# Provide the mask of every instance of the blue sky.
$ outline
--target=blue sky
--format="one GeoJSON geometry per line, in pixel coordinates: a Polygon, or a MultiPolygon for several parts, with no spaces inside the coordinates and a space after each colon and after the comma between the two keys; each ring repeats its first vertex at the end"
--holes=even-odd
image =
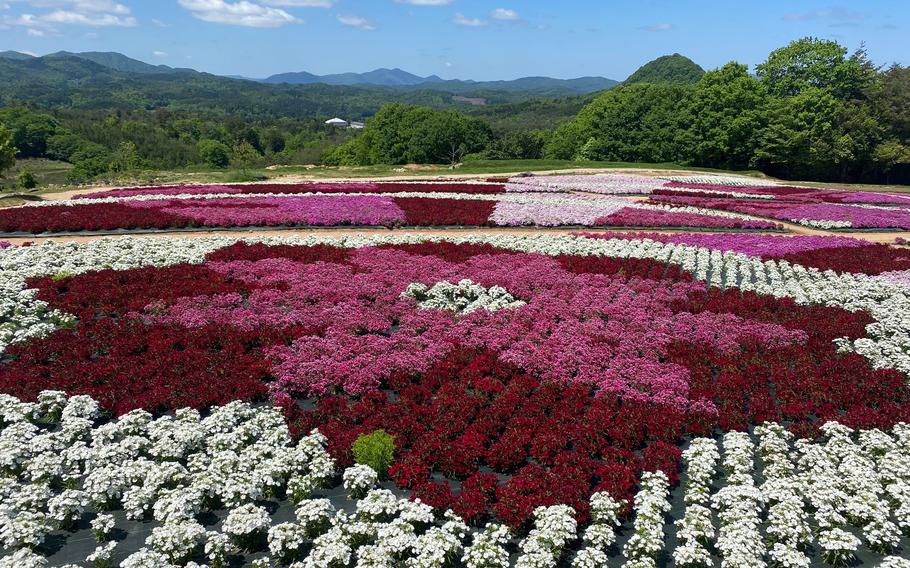
{"type": "Polygon", "coordinates": [[[565,78],[595,74],[621,80],[646,61],[663,54],[681,52],[708,69],[734,59],[752,65],[763,60],[769,51],[805,34],[835,39],[853,50],[863,41],[875,62],[910,64],[906,36],[910,30],[910,0],[870,0],[835,3],[803,0],[260,0],[0,0],[0,48],[43,54],[55,51],[118,51],[141,60],[223,74],[263,77],[279,72],[304,70],[320,74],[396,66],[421,75],[437,74],[445,78],[508,79],[536,74],[565,78]]]}

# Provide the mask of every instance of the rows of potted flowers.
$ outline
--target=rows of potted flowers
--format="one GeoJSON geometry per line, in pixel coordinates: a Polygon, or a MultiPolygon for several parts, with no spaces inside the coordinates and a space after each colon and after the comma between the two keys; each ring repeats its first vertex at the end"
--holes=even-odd
{"type": "Polygon", "coordinates": [[[399,486],[413,488],[424,502],[453,508],[470,522],[495,517],[516,527],[529,521],[536,507],[551,505],[554,497],[585,515],[587,495],[602,488],[628,500],[640,471],[661,469],[673,482],[680,452],[674,447],[684,433],[699,434],[712,427],[741,428],[766,420],[790,419],[799,432],[813,432],[818,417],[840,417],[850,425],[887,427],[907,416],[906,377],[893,371],[875,370],[860,355],[837,353],[843,343],[858,344],[874,322],[868,314],[822,305],[852,299],[888,312],[904,292],[864,277],[818,272],[783,263],[656,241],[559,237],[424,239],[407,237],[334,240],[321,238],[240,242],[225,238],[184,241],[121,239],[82,245],[44,245],[3,251],[0,266],[23,286],[39,290],[37,301],[79,319],[74,327],[9,347],[0,378],[4,391],[32,397],[47,387],[96,396],[105,408],[121,414],[137,407],[157,411],[271,397],[286,410],[296,433],[318,427],[326,435],[332,455],[344,466],[352,462],[351,443],[361,434],[382,428],[396,436],[399,450],[391,475],[399,486]],[[311,411],[294,403],[300,397],[315,397],[311,411]],[[746,286],[768,293],[741,293],[746,286]]]}
{"type": "Polygon", "coordinates": [[[295,441],[278,408],[237,402],[210,408],[204,415],[187,407],[159,417],[138,409],[111,421],[97,402],[86,396],[44,390],[32,403],[0,395],[0,542],[2,567],[84,566],[165,567],[229,566],[246,561],[250,566],[307,568],[365,566],[517,568],[570,565],[576,568],[606,567],[622,556],[625,566],[652,567],[670,557],[679,566],[713,566],[718,556],[725,566],[808,566],[815,560],[837,567],[860,560],[889,568],[906,568],[910,563],[903,554],[908,526],[910,426],[855,431],[833,422],[821,427],[822,439],[795,439],[781,424],[765,423],[755,433],[729,432],[722,437],[722,455],[713,439],[695,438],[686,453],[685,512],[676,522],[677,548],[666,546],[671,482],[663,471],[641,473],[634,498],[618,499],[605,490],[585,500],[588,516],[559,501],[535,508],[527,523],[514,529],[493,523],[471,525],[453,511],[397,496],[380,485],[379,472],[362,463],[340,471],[326,448],[326,439],[316,430],[295,441]],[[89,529],[98,546],[83,558],[72,556],[69,540],[89,529]],[[146,527],[138,544],[125,540],[130,520],[146,527]],[[726,473],[719,484],[714,477],[718,461],[726,473]],[[342,486],[347,496],[327,489],[342,486]]]}

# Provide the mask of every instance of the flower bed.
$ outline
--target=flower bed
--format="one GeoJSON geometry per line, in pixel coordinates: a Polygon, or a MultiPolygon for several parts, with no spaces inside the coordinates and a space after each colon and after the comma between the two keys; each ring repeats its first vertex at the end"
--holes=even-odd
{"type": "Polygon", "coordinates": [[[895,282],[905,282],[904,272],[910,270],[910,250],[842,236],[783,236],[736,234],[695,234],[687,233],[671,234],[649,233],[578,233],[589,238],[600,239],[647,239],[664,243],[681,243],[723,252],[736,252],[759,258],[785,260],[795,264],[825,270],[874,275],[882,274],[883,278],[895,282]]]}
{"type": "Polygon", "coordinates": [[[376,193],[443,192],[475,194],[497,194],[505,191],[504,185],[500,183],[415,181],[407,182],[365,182],[316,182],[287,184],[282,183],[231,184],[219,185],[189,185],[123,188],[106,190],[78,195],[74,199],[89,199],[138,196],[147,195],[184,195],[229,194],[247,195],[266,194],[350,193],[376,193]]]}
{"type": "Polygon", "coordinates": [[[665,176],[661,178],[673,183],[699,186],[714,187],[721,186],[738,187],[752,187],[769,188],[779,185],[775,182],[758,178],[735,176],[709,175],[687,175],[685,176],[665,176]]]}
{"type": "Polygon", "coordinates": [[[649,194],[653,191],[664,186],[668,182],[658,178],[643,176],[606,174],[596,175],[561,175],[514,177],[509,180],[505,191],[512,192],[530,192],[553,193],[584,192],[611,195],[634,194],[649,194]]]}
{"type": "Polygon", "coordinates": [[[838,203],[910,205],[910,195],[897,193],[891,194],[877,192],[822,189],[802,186],[777,186],[757,185],[751,186],[721,185],[702,183],[690,183],[670,182],[656,193],[669,194],[691,192],[703,192],[737,194],[732,196],[736,197],[757,198],[779,198],[809,202],[821,202],[838,203]]]}
{"type": "MultiPolygon", "coordinates": [[[[326,438],[316,430],[294,441],[277,408],[235,403],[214,407],[204,416],[186,407],[162,418],[137,410],[112,421],[104,420],[94,399],[44,390],[33,403],[0,396],[0,437],[5,466],[0,567],[9,568],[80,565],[142,567],[253,565],[315,568],[356,565],[466,566],[605,566],[619,557],[648,567],[669,556],[680,566],[711,565],[713,548],[727,566],[761,566],[764,557],[794,566],[808,566],[813,562],[872,564],[888,568],[907,568],[902,553],[910,540],[901,534],[910,526],[910,482],[905,465],[910,458],[910,428],[902,423],[890,431],[850,429],[833,421],[822,425],[820,441],[797,440],[777,422],[756,427],[755,437],[733,431],[723,436],[720,453],[714,438],[695,438],[683,454],[685,489],[671,492],[672,479],[662,470],[642,472],[640,487],[628,502],[601,490],[580,502],[584,512],[565,504],[536,507],[524,531],[493,523],[476,529],[457,513],[402,498],[377,486],[378,473],[364,464],[341,470],[325,448],[326,438]],[[681,512],[670,505],[674,497],[685,504],[681,512]],[[754,466],[759,458],[765,466],[759,475],[754,466]],[[518,551],[513,564],[510,549],[518,551]]],[[[482,474],[462,484],[482,500],[496,480],[482,474]]],[[[586,464],[571,463],[564,474],[584,477],[586,464]]],[[[566,487],[552,497],[566,500],[566,487]]]]}
{"type": "MultiPolygon", "coordinates": [[[[10,303],[13,336],[0,361],[0,390],[39,405],[0,398],[0,454],[16,476],[61,492],[49,457],[38,459],[28,452],[52,452],[23,421],[55,425],[69,401],[40,391],[63,388],[70,395],[92,395],[101,412],[123,416],[116,427],[80,421],[85,447],[108,461],[92,466],[88,450],[73,467],[107,472],[66,487],[112,498],[103,506],[156,518],[169,528],[147,535],[146,548],[173,561],[203,560],[210,531],[219,531],[235,546],[268,553],[282,566],[302,553],[314,567],[332,555],[403,560],[435,549],[419,544],[425,535],[451,543],[452,558],[499,557],[509,532],[495,525],[471,537],[440,534],[445,524],[503,522],[520,537],[518,564],[621,555],[640,564],[663,554],[669,533],[661,520],[679,477],[679,463],[702,459],[679,449],[683,438],[749,428],[767,421],[784,422],[796,436],[832,436],[827,419],[854,428],[894,429],[893,449],[877,433],[859,435],[860,450],[878,458],[905,448],[900,421],[910,421],[906,319],[910,306],[905,288],[878,278],[814,270],[788,262],[669,241],[561,236],[489,237],[433,239],[391,235],[366,239],[108,239],[80,245],[48,244],[0,250],[3,301],[10,303]],[[313,457],[286,464],[294,452],[263,447],[293,448],[292,436],[305,440],[314,427],[325,437],[326,450],[339,469],[352,464],[356,437],[382,429],[396,441],[392,467],[385,472],[397,487],[439,510],[451,507],[460,520],[400,503],[391,492],[371,491],[376,478],[362,467],[330,481],[357,496],[355,518],[328,513],[303,469],[313,457]],[[247,416],[211,433],[204,424],[220,423],[185,410],[154,423],[142,413],[223,406],[216,416],[247,416]],[[263,505],[283,494],[300,502],[295,521],[274,523],[263,505]],[[268,412],[237,405],[237,401],[272,402],[283,410],[289,431],[268,412]],[[616,539],[614,515],[630,519],[639,537],[616,539]],[[347,540],[353,522],[369,523],[366,539],[347,540]],[[163,470],[175,463],[189,470],[170,483],[163,470]],[[212,455],[226,450],[264,462],[253,468],[243,459],[212,455]],[[198,473],[211,460],[220,464],[216,478],[198,473]],[[174,437],[163,433],[186,421],[186,432],[174,437]],[[190,499],[193,486],[216,498],[190,499]],[[204,526],[212,508],[223,516],[204,526]]],[[[715,535],[693,533],[705,511],[686,511],[688,537],[679,537],[682,559],[710,543],[726,559],[737,555],[752,518],[787,518],[773,487],[751,483],[749,436],[727,435],[722,442],[727,486],[713,497],[708,464],[685,489],[709,495],[691,500],[721,519],[715,535]]],[[[878,512],[856,525],[880,556],[902,554],[880,512],[889,506],[888,523],[902,518],[900,486],[894,498],[881,498],[889,483],[861,494],[862,467],[841,480],[845,491],[876,498],[878,512]],[[877,518],[883,530],[866,529],[877,518]]],[[[32,521],[51,512],[49,496],[15,501],[0,524],[22,517],[7,546],[24,563],[30,541],[65,527],[32,521]]],[[[828,250],[828,242],[806,241],[791,249],[744,239],[739,246],[786,255],[828,250]]],[[[801,551],[800,542],[757,530],[759,559],[783,543],[801,551]]],[[[833,545],[840,533],[825,533],[818,546],[833,545]]],[[[759,447],[765,466],[779,454],[759,447]]],[[[806,488],[794,490],[805,499],[824,492],[806,488]]],[[[841,458],[842,435],[829,450],[841,458]]]]}
{"type": "Polygon", "coordinates": [[[701,213],[693,213],[681,211],[625,207],[613,213],[595,220],[593,224],[599,226],[657,227],[682,227],[724,229],[741,229],[774,230],[780,229],[780,225],[768,221],[733,218],[701,213]]]}
{"type": "Polygon", "coordinates": [[[808,203],[790,200],[766,201],[684,196],[658,195],[651,198],[656,202],[687,206],[710,208],[772,218],[824,229],[844,229],[848,228],[869,229],[910,229],[910,210],[904,208],[851,205],[832,203],[808,203]]]}
{"type": "Polygon", "coordinates": [[[140,195],[55,202],[41,202],[27,206],[0,210],[0,232],[33,234],[61,232],[166,229],[183,229],[203,227],[354,226],[541,226],[660,226],[778,230],[780,225],[733,212],[722,212],[699,208],[634,203],[613,197],[529,193],[492,195],[473,193],[402,192],[398,193],[349,193],[296,195],[271,193],[257,196],[230,193],[163,195],[140,195]]]}

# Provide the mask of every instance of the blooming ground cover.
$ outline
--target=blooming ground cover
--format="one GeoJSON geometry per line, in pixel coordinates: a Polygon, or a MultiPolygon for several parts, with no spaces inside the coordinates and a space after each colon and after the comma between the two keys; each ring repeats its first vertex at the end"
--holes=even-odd
{"type": "Polygon", "coordinates": [[[338,226],[407,227],[490,226],[666,228],[695,228],[713,230],[782,230],[775,219],[823,229],[910,229],[910,197],[892,194],[784,186],[761,180],[716,176],[661,178],[636,175],[601,174],[595,175],[521,176],[503,180],[476,181],[330,182],[168,186],[113,189],[80,195],[69,201],[29,203],[21,207],[0,209],[0,233],[14,234],[247,227],[333,227],[338,226]]]}
{"type": "Polygon", "coordinates": [[[680,566],[808,565],[811,560],[899,566],[908,549],[910,372],[910,288],[894,275],[907,260],[905,250],[840,238],[751,236],[643,235],[546,235],[427,238],[404,235],[365,238],[103,239],[84,244],[48,244],[0,249],[0,394],[0,460],[2,566],[42,565],[38,557],[91,564],[109,554],[128,567],[252,561],[266,555],[278,566],[555,566],[563,559],[575,566],[653,566],[661,557],[680,566]],[[390,468],[355,465],[354,440],[382,429],[396,444],[390,468]],[[100,548],[72,557],[88,522],[95,528],[100,548]],[[828,258],[849,268],[860,254],[879,259],[865,272],[813,264],[828,258]],[[146,528],[140,538],[122,529],[128,521],[146,528]]]}
{"type": "MultiPolygon", "coordinates": [[[[164,194],[145,194],[51,202],[39,202],[20,207],[0,209],[0,232],[33,234],[66,232],[150,229],[181,229],[199,227],[271,227],[298,226],[321,227],[348,226],[422,227],[431,226],[577,226],[696,227],[700,228],[774,230],[780,228],[776,223],[733,212],[720,212],[700,208],[638,203],[614,197],[596,197],[581,195],[556,195],[541,193],[500,194],[421,191],[331,193],[195,193],[174,195],[165,190],[164,194]]],[[[467,184],[468,188],[486,186],[467,184]]]]}

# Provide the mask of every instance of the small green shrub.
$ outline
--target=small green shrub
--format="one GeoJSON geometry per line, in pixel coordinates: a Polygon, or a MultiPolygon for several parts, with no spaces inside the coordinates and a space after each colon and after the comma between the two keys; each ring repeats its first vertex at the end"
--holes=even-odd
{"type": "Polygon", "coordinates": [[[29,190],[33,189],[37,187],[38,183],[34,175],[31,171],[27,169],[23,169],[19,174],[17,180],[17,185],[20,189],[29,190]]]}
{"type": "Polygon", "coordinates": [[[372,468],[381,476],[386,474],[393,461],[395,448],[395,442],[392,436],[380,429],[368,434],[361,434],[355,441],[352,447],[355,463],[366,465],[372,468]]]}

